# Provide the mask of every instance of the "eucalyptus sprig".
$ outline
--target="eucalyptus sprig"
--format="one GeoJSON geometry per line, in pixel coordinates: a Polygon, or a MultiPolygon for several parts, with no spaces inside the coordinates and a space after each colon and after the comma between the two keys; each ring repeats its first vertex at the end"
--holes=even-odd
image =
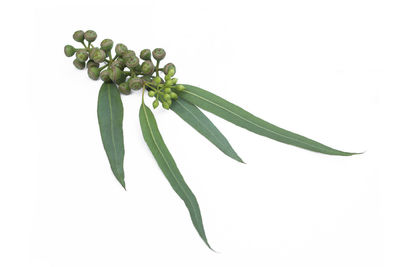
{"type": "Polygon", "coordinates": [[[96,32],[89,30],[85,32],[78,30],[73,35],[73,39],[82,45],[81,49],[70,45],[64,46],[64,52],[67,57],[75,56],[73,63],[75,67],[81,70],[87,68],[88,76],[94,80],[102,79],[103,83],[99,90],[97,114],[102,141],[113,173],[121,185],[125,188],[124,170],[123,106],[120,94],[127,95],[135,91],[141,90],[142,103],[139,112],[139,119],[144,139],[162,171],[174,190],[184,202],[188,209],[194,226],[205,243],[211,248],[207,240],[202,221],[201,213],[196,198],[184,180],[159,131],[156,120],[150,108],[145,105],[144,98],[145,91],[151,97],[155,98],[152,105],[155,110],[161,102],[163,108],[172,110],[225,154],[235,160],[243,162],[225,137],[200,109],[208,111],[230,122],[257,134],[273,139],[277,141],[312,151],[330,155],[347,156],[358,154],[340,151],[295,133],[282,129],[255,116],[245,110],[206,90],[190,85],[178,84],[175,77],[176,67],[172,62],[161,67],[160,63],[166,56],[165,50],[161,48],[141,50],[139,57],[125,45],[120,43],[115,46],[113,56],[112,49],[115,43],[110,39],[105,39],[100,43],[100,47],[96,47],[92,44],[97,38],[96,32]]]}

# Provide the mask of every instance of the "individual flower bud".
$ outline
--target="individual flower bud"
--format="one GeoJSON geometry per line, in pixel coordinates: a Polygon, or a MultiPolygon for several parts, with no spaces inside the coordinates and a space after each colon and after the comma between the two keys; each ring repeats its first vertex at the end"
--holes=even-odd
{"type": "Polygon", "coordinates": [[[163,108],[168,110],[170,106],[167,102],[163,102],[162,104],[163,108]]]}
{"type": "Polygon", "coordinates": [[[155,109],[159,106],[159,102],[156,98],[156,100],[154,100],[152,104],[154,109],[155,109]]]}
{"type": "Polygon", "coordinates": [[[122,82],[124,83],[119,84],[118,88],[121,93],[127,95],[129,95],[131,93],[131,89],[129,87],[127,82],[122,82]]]}
{"type": "Polygon", "coordinates": [[[150,49],[143,49],[140,53],[140,58],[144,60],[150,60],[151,58],[151,53],[150,49]]]}
{"type": "Polygon", "coordinates": [[[171,88],[170,87],[166,87],[164,90],[164,92],[168,94],[171,93],[171,88]]]}
{"type": "Polygon", "coordinates": [[[172,92],[169,94],[171,95],[171,99],[172,99],[176,100],[178,97],[178,95],[176,93],[172,92]]]}
{"type": "Polygon", "coordinates": [[[114,66],[109,69],[109,76],[112,81],[116,83],[120,82],[124,77],[124,75],[121,69],[117,67],[114,66]]]}
{"type": "Polygon", "coordinates": [[[153,50],[152,54],[155,60],[159,61],[165,58],[166,54],[165,50],[162,48],[157,48],[153,50]]]}
{"type": "Polygon", "coordinates": [[[100,79],[105,82],[110,82],[111,80],[109,74],[109,70],[103,70],[100,74],[100,79]]]}
{"type": "Polygon", "coordinates": [[[136,56],[134,57],[131,58],[131,57],[125,60],[124,59],[125,64],[128,68],[132,69],[139,65],[139,58],[137,58],[136,56]]]}
{"type": "Polygon", "coordinates": [[[172,76],[170,77],[174,76],[175,72],[175,69],[171,69],[169,70],[167,75],[172,76]]]}
{"type": "Polygon", "coordinates": [[[74,66],[78,69],[81,70],[85,68],[85,62],[82,62],[77,59],[76,58],[73,62],[74,66]]]}
{"type": "Polygon", "coordinates": [[[92,42],[96,40],[97,36],[97,33],[96,32],[92,30],[89,30],[85,32],[84,35],[85,40],[89,41],[87,42],[92,42]]]}
{"type": "Polygon", "coordinates": [[[131,77],[128,81],[129,88],[133,89],[134,90],[138,90],[142,88],[143,86],[143,80],[140,78],[134,77],[136,78],[131,77]]]}
{"type": "Polygon", "coordinates": [[[79,31],[75,31],[73,35],[73,39],[78,42],[83,42],[84,38],[84,32],[81,30],[77,30],[79,31]]]}
{"type": "Polygon", "coordinates": [[[113,66],[117,67],[122,70],[125,68],[125,64],[122,58],[118,58],[112,62],[110,66],[113,67],[113,66]]]}
{"type": "Polygon", "coordinates": [[[165,75],[167,75],[171,72],[169,71],[173,69],[173,73],[169,76],[173,76],[175,74],[176,70],[176,68],[174,64],[173,63],[169,63],[165,65],[163,69],[165,75]]]}
{"type": "Polygon", "coordinates": [[[64,48],[64,52],[67,57],[70,57],[74,55],[76,51],[76,49],[71,45],[66,45],[64,48]]]}
{"type": "Polygon", "coordinates": [[[136,56],[135,52],[131,50],[127,50],[122,56],[122,57],[125,61],[132,58],[135,58],[136,56]]]}
{"type": "Polygon", "coordinates": [[[141,65],[140,64],[136,66],[131,70],[133,71],[137,74],[140,74],[141,72],[141,65]]]}
{"type": "Polygon", "coordinates": [[[80,60],[78,61],[85,63],[88,58],[88,54],[86,50],[84,49],[79,49],[76,53],[76,59],[80,60]]]}
{"type": "Polygon", "coordinates": [[[167,81],[171,80],[171,76],[170,75],[166,75],[165,78],[166,82],[167,81]]]}
{"type": "Polygon", "coordinates": [[[151,75],[154,71],[154,65],[151,60],[147,60],[143,62],[141,66],[141,71],[146,75],[151,75]]]}
{"type": "Polygon", "coordinates": [[[171,80],[174,85],[177,83],[178,79],[176,78],[174,78],[171,80]]]}
{"type": "Polygon", "coordinates": [[[153,81],[155,85],[159,85],[161,82],[161,78],[158,76],[154,78],[153,81]]]}
{"type": "Polygon", "coordinates": [[[120,43],[115,46],[115,51],[117,55],[118,56],[122,56],[126,51],[127,53],[128,48],[127,50],[127,47],[123,44],[120,43]]]}
{"type": "Polygon", "coordinates": [[[123,73],[121,78],[115,82],[117,85],[118,85],[126,81],[126,79],[127,75],[123,73]]]}
{"type": "Polygon", "coordinates": [[[168,87],[173,85],[173,81],[171,80],[167,80],[165,84],[165,86],[167,86],[168,87]]]}
{"type": "Polygon", "coordinates": [[[156,92],[152,90],[148,92],[148,96],[150,97],[154,97],[156,93],[156,92]]]}
{"type": "Polygon", "coordinates": [[[170,94],[164,94],[164,99],[167,101],[171,99],[171,98],[170,94]]]}
{"type": "Polygon", "coordinates": [[[89,68],[88,69],[88,75],[91,79],[96,80],[98,80],[100,73],[100,71],[98,67],[91,67],[89,68]]]}
{"type": "Polygon", "coordinates": [[[99,67],[99,63],[94,62],[93,60],[89,60],[87,63],[87,67],[88,69],[92,67],[97,67],[98,68],[99,67]]]}
{"type": "Polygon", "coordinates": [[[166,100],[166,101],[170,107],[171,103],[172,105],[172,100],[170,99],[166,100]]]}
{"type": "Polygon", "coordinates": [[[175,89],[176,87],[176,90],[181,91],[182,91],[186,88],[182,85],[176,85],[175,89]]]}
{"type": "Polygon", "coordinates": [[[100,45],[103,50],[107,52],[111,50],[113,46],[113,41],[110,39],[104,39],[101,43],[100,45]]]}
{"type": "Polygon", "coordinates": [[[99,50],[99,48],[90,48],[89,51],[89,58],[93,60],[94,55],[97,50],[99,50]]]}
{"type": "Polygon", "coordinates": [[[97,63],[101,63],[104,62],[105,58],[106,58],[106,54],[104,50],[100,49],[97,49],[93,54],[93,61],[97,63]]]}

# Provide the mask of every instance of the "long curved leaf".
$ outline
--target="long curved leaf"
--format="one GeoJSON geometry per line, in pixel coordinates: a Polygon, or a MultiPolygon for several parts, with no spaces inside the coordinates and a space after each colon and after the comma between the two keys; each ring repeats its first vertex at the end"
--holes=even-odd
{"type": "Polygon", "coordinates": [[[228,121],[255,133],[290,145],[317,152],[332,155],[349,156],[359,153],[352,153],[340,151],[327,146],[298,134],[283,129],[265,121],[255,116],[241,108],[214,94],[203,89],[189,85],[184,85],[185,89],[179,96],[191,103],[220,117],[228,121]]]}
{"type": "Polygon", "coordinates": [[[103,83],[100,89],[98,97],[98,107],[97,109],[98,119],[103,145],[107,155],[112,171],[119,182],[125,188],[123,163],[124,157],[124,145],[122,124],[123,120],[123,106],[119,92],[116,86],[112,83],[103,83]]]}
{"type": "Polygon", "coordinates": [[[182,98],[178,98],[178,99],[174,101],[170,108],[180,117],[211,142],[225,154],[230,157],[238,161],[243,163],[242,159],[236,153],[226,138],[206,116],[203,112],[194,105],[186,101],[182,98]]]}
{"type": "Polygon", "coordinates": [[[188,209],[194,226],[200,236],[209,248],[211,248],[207,240],[203,225],[200,209],[196,198],[185,182],[173,158],[165,144],[159,130],[153,114],[149,108],[143,103],[140,108],[139,117],[143,136],[147,144],[158,164],[160,168],[175,191],[184,202],[188,209]]]}

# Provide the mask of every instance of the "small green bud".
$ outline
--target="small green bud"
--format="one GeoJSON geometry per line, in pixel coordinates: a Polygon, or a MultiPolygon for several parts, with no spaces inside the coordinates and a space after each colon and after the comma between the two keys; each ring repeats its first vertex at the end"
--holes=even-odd
{"type": "Polygon", "coordinates": [[[172,105],[172,100],[170,99],[166,100],[166,101],[170,107],[171,103],[172,105]]]}
{"type": "Polygon", "coordinates": [[[67,57],[71,57],[75,54],[76,50],[72,45],[66,45],[64,48],[64,52],[67,57]]]}
{"type": "Polygon", "coordinates": [[[171,88],[170,87],[166,87],[164,90],[164,92],[168,94],[171,93],[171,88]]]}
{"type": "Polygon", "coordinates": [[[151,90],[151,91],[148,92],[148,96],[150,97],[154,97],[156,93],[156,92],[151,90]]]}
{"type": "Polygon", "coordinates": [[[123,81],[121,81],[124,77],[124,75],[121,69],[117,67],[114,66],[109,69],[109,76],[112,81],[118,84],[118,82],[120,83],[123,81]]]}
{"type": "Polygon", "coordinates": [[[109,70],[103,70],[100,74],[100,79],[105,82],[110,82],[111,80],[109,74],[109,70]]]}
{"type": "Polygon", "coordinates": [[[165,78],[166,82],[167,81],[171,80],[171,76],[170,75],[166,75],[165,78]]]}
{"type": "Polygon", "coordinates": [[[154,71],[154,65],[151,60],[147,60],[143,62],[141,66],[141,71],[146,75],[151,75],[154,71]]]}
{"type": "Polygon", "coordinates": [[[77,59],[74,59],[73,64],[77,69],[81,70],[85,68],[85,62],[82,62],[77,59]]]}
{"type": "Polygon", "coordinates": [[[140,53],[140,58],[144,60],[150,60],[151,58],[151,53],[150,49],[143,49],[140,53]]]}
{"type": "Polygon", "coordinates": [[[100,49],[96,47],[94,48],[90,48],[89,51],[89,58],[93,60],[94,55],[97,50],[98,50],[100,49]]]}
{"type": "Polygon", "coordinates": [[[127,59],[136,57],[136,56],[135,52],[131,50],[127,50],[124,54],[123,52],[122,58],[125,60],[127,60],[127,59]]]}
{"type": "Polygon", "coordinates": [[[92,67],[97,67],[98,68],[99,67],[99,63],[94,62],[93,60],[89,60],[87,63],[87,67],[88,69],[92,67]]]}
{"type": "Polygon", "coordinates": [[[128,81],[128,84],[130,88],[134,90],[138,90],[142,88],[143,86],[143,80],[140,78],[134,77],[136,78],[131,77],[128,81]]]}
{"type": "Polygon", "coordinates": [[[106,58],[106,54],[104,50],[100,49],[98,49],[94,52],[93,57],[93,61],[97,63],[101,63],[104,62],[105,58],[106,58]]]}
{"type": "Polygon", "coordinates": [[[167,102],[163,102],[162,104],[163,108],[168,110],[170,106],[167,102]]]}
{"type": "Polygon", "coordinates": [[[154,109],[155,109],[159,106],[159,102],[156,98],[156,100],[154,100],[152,104],[154,109]]]}
{"type": "Polygon", "coordinates": [[[122,70],[125,68],[125,64],[122,58],[118,58],[112,62],[110,66],[111,67],[115,67],[113,66],[117,67],[122,70]]]}
{"type": "Polygon", "coordinates": [[[139,65],[139,57],[138,59],[135,55],[134,57],[129,57],[128,59],[124,60],[125,64],[128,68],[132,69],[139,65]]]}
{"type": "Polygon", "coordinates": [[[163,69],[165,75],[169,75],[169,74],[171,72],[169,71],[173,69],[173,73],[171,74],[170,75],[170,76],[173,76],[175,74],[176,70],[176,68],[174,64],[173,63],[169,63],[165,65],[163,69]]]}
{"type": "Polygon", "coordinates": [[[117,55],[117,56],[121,56],[126,52],[128,51],[127,46],[126,46],[123,44],[120,43],[115,46],[115,51],[117,55]]]}
{"type": "Polygon", "coordinates": [[[178,79],[176,78],[174,78],[171,80],[174,85],[177,83],[178,79]]]}
{"type": "Polygon", "coordinates": [[[92,30],[89,30],[85,32],[84,35],[85,40],[89,41],[87,42],[92,42],[96,40],[97,36],[97,33],[96,32],[92,30]]]}
{"type": "Polygon", "coordinates": [[[84,49],[79,49],[76,53],[76,59],[80,60],[78,61],[85,63],[88,58],[88,54],[86,50],[84,49]]]}
{"type": "Polygon", "coordinates": [[[182,91],[186,88],[184,86],[180,84],[181,85],[176,85],[175,89],[176,87],[176,90],[181,91],[182,91]]]}
{"type": "Polygon", "coordinates": [[[84,32],[81,30],[77,30],[79,31],[75,31],[73,35],[73,39],[78,42],[83,42],[84,38],[84,32]]]}
{"type": "Polygon", "coordinates": [[[126,81],[126,79],[127,75],[123,73],[121,78],[115,82],[117,85],[118,85],[126,81]]]}
{"type": "Polygon", "coordinates": [[[157,48],[153,50],[152,54],[155,60],[159,61],[165,58],[166,54],[165,50],[162,48],[157,48]]]}
{"type": "Polygon", "coordinates": [[[171,98],[170,94],[164,94],[164,99],[167,101],[171,99],[171,98]]]}
{"type": "Polygon", "coordinates": [[[161,78],[158,76],[153,79],[154,84],[159,85],[161,82],[161,78]]]}
{"type": "Polygon", "coordinates": [[[131,93],[131,89],[129,87],[127,82],[124,82],[118,85],[120,86],[118,87],[119,91],[123,94],[128,95],[131,93]]]}
{"type": "Polygon", "coordinates": [[[88,68],[88,75],[91,79],[96,80],[98,80],[100,73],[100,72],[99,68],[95,67],[92,67],[88,68]]]}
{"type": "Polygon", "coordinates": [[[165,84],[165,86],[167,86],[168,87],[173,85],[173,80],[167,80],[165,84]]]}
{"type": "Polygon", "coordinates": [[[175,72],[175,69],[171,69],[169,70],[167,75],[172,76],[170,77],[174,76],[175,72]]]}
{"type": "Polygon", "coordinates": [[[110,39],[104,39],[101,43],[100,45],[103,50],[107,52],[111,50],[113,46],[113,41],[110,39]]]}
{"type": "Polygon", "coordinates": [[[176,100],[178,97],[178,95],[176,93],[172,92],[169,94],[171,95],[171,99],[172,99],[176,100]]]}

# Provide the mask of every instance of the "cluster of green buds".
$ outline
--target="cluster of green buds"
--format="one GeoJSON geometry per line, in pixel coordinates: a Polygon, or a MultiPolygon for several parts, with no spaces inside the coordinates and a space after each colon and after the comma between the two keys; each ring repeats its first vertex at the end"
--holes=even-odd
{"type": "Polygon", "coordinates": [[[116,45],[114,49],[116,55],[112,56],[112,49],[115,43],[110,39],[105,39],[100,43],[100,47],[96,47],[92,44],[97,38],[96,32],[91,30],[86,31],[78,30],[73,35],[73,39],[84,46],[81,48],[76,48],[71,45],[64,46],[64,52],[67,57],[75,56],[73,63],[76,68],[80,70],[87,68],[87,72],[89,77],[94,80],[98,80],[99,78],[105,82],[112,82],[117,85],[121,94],[127,95],[134,91],[142,89],[147,90],[150,97],[155,97],[152,107],[157,108],[160,101],[165,109],[169,109],[171,102],[179,97],[177,93],[185,89],[183,85],[178,85],[177,80],[174,76],[176,72],[176,68],[173,63],[169,63],[160,68],[160,62],[165,58],[166,54],[165,50],[161,48],[157,48],[152,51],[149,49],[144,49],[140,52],[139,58],[133,50],[128,49],[126,45],[120,43],[116,45]],[[159,75],[163,73],[164,79],[159,75]],[[153,64],[152,57],[155,61],[153,64]]]}

